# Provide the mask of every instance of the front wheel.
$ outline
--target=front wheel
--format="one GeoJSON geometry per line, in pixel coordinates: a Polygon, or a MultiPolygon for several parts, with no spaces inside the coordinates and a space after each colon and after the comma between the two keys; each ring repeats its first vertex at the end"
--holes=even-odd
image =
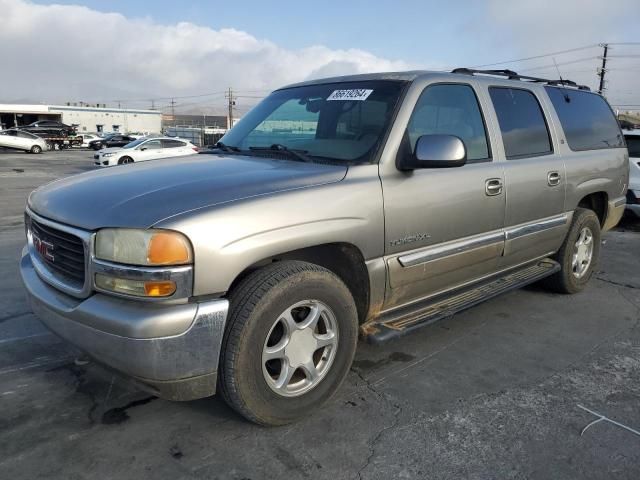
{"type": "Polygon", "coordinates": [[[577,208],[574,214],[572,223],[564,242],[555,257],[561,266],[561,270],[543,281],[551,290],[561,293],[577,293],[584,289],[591,277],[599,258],[601,231],[599,219],[591,209],[577,208]]]}
{"type": "Polygon", "coordinates": [[[124,156],[118,160],[118,163],[119,165],[133,163],[133,159],[132,158],[128,156],[124,156]]]}
{"type": "Polygon", "coordinates": [[[333,273],[317,265],[298,261],[282,261],[268,266],[247,276],[230,294],[230,317],[224,340],[219,372],[219,389],[228,404],[247,419],[263,425],[283,425],[297,420],[313,412],[336,392],[349,371],[356,348],[358,329],[357,312],[352,295],[343,282],[333,273]]]}
{"type": "Polygon", "coordinates": [[[31,153],[35,154],[39,154],[42,152],[42,148],[38,145],[33,145],[30,150],[31,153]]]}

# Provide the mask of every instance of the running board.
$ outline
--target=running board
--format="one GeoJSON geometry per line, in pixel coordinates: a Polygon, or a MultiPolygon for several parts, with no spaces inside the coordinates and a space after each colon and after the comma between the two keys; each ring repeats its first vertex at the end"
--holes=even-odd
{"type": "Polygon", "coordinates": [[[559,271],[560,264],[550,259],[545,259],[524,267],[507,272],[498,277],[494,277],[482,283],[461,289],[456,293],[449,293],[430,300],[428,304],[421,303],[419,307],[411,306],[402,308],[383,315],[361,326],[361,335],[368,343],[379,344],[408,333],[416,329],[450,317],[455,314],[508,291],[517,289],[540,280],[559,271]]]}

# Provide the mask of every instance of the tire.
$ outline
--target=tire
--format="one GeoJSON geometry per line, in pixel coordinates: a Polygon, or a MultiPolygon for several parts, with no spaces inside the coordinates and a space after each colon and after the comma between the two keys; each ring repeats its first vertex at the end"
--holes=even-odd
{"type": "Polygon", "coordinates": [[[132,163],[135,161],[131,158],[132,157],[126,156],[119,158],[118,163],[119,165],[132,163]]]}
{"type": "Polygon", "coordinates": [[[31,153],[34,154],[38,154],[42,153],[42,148],[38,145],[33,145],[30,150],[31,153]]]}
{"type": "Polygon", "coordinates": [[[308,415],[318,408],[336,392],[345,378],[353,361],[358,335],[358,318],[354,300],[346,285],[333,273],[320,266],[300,261],[283,261],[275,263],[249,274],[230,294],[230,313],[223,341],[218,377],[219,390],[226,402],[235,410],[250,421],[267,426],[285,425],[308,415]],[[282,312],[293,312],[304,317],[297,326],[303,325],[314,310],[323,312],[316,331],[291,329],[297,334],[302,331],[314,336],[334,336],[336,344],[329,347],[304,346],[311,354],[306,358],[318,365],[312,369],[320,379],[312,380],[304,366],[297,367],[296,348],[292,350],[290,364],[295,366],[291,380],[279,391],[275,385],[280,378],[274,370],[284,371],[283,360],[263,360],[268,348],[279,348],[270,344],[279,327],[283,332],[278,345],[302,345],[282,328],[282,312]],[[302,304],[314,307],[297,307],[302,304]]]}
{"type": "Polygon", "coordinates": [[[543,280],[543,284],[549,289],[559,293],[574,294],[583,290],[593,274],[599,258],[601,233],[600,222],[596,214],[591,209],[577,208],[574,214],[572,223],[568,233],[560,249],[553,258],[561,265],[561,270],[553,275],[543,280]],[[581,266],[577,267],[575,261],[584,255],[576,256],[578,243],[583,243],[583,236],[585,229],[591,234],[591,253],[588,265],[582,270],[585,266],[583,262],[578,262],[581,266]]]}

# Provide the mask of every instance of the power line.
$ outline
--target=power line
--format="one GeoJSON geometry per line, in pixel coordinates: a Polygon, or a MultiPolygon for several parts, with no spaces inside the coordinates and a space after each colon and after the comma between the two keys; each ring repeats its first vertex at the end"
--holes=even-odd
{"type": "Polygon", "coordinates": [[[471,68],[481,68],[499,65],[514,63],[531,60],[543,58],[568,53],[594,48],[600,46],[597,44],[591,45],[553,52],[545,54],[522,58],[498,62],[488,64],[478,65],[471,68]]]}
{"type": "Polygon", "coordinates": [[[565,62],[561,62],[556,64],[551,64],[543,66],[537,67],[533,67],[525,69],[519,70],[519,72],[524,72],[536,70],[554,68],[558,66],[573,64],[591,60],[597,59],[601,58],[597,56],[592,56],[565,62]]]}

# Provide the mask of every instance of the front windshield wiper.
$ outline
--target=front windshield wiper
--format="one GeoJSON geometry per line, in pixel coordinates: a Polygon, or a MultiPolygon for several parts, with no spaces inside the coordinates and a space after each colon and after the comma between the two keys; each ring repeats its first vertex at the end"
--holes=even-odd
{"type": "Polygon", "coordinates": [[[290,149],[286,146],[282,144],[275,143],[268,147],[249,147],[250,150],[255,151],[274,151],[284,153],[300,161],[312,163],[313,159],[305,154],[309,151],[306,150],[290,149]]]}
{"type": "Polygon", "coordinates": [[[214,146],[214,148],[217,148],[225,152],[239,152],[240,150],[238,147],[227,145],[222,142],[217,142],[214,146]]]}

